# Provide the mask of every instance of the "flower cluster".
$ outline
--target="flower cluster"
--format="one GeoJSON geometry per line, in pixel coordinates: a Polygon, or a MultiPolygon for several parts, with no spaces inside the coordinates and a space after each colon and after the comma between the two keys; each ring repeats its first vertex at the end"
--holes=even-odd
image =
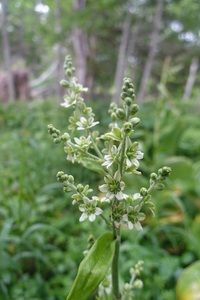
{"type": "Polygon", "coordinates": [[[98,197],[94,196],[93,195],[90,199],[87,195],[93,190],[89,188],[89,185],[84,186],[81,184],[75,185],[74,181],[74,177],[71,175],[66,174],[62,171],[57,172],[57,179],[62,183],[64,192],[69,192],[73,191],[75,192],[72,196],[73,201],[72,202],[73,205],[78,203],[79,205],[79,209],[82,213],[79,219],[80,223],[88,218],[92,223],[96,218],[96,216],[97,216],[103,213],[103,211],[99,206],[98,208],[98,203],[100,203],[100,199],[98,197]]]}
{"type": "Polygon", "coordinates": [[[92,108],[86,106],[82,97],[82,93],[88,90],[77,83],[77,79],[73,76],[75,69],[71,63],[71,58],[67,56],[64,64],[65,74],[68,80],[62,80],[61,83],[67,89],[67,93],[64,97],[64,101],[61,105],[73,111],[69,119],[69,124],[68,128],[71,133],[76,132],[75,137],[72,138],[69,132],[62,133],[51,124],[48,126],[48,130],[56,143],[64,142],[64,150],[67,154],[67,160],[80,163],[85,167],[99,173],[104,176],[104,181],[99,187],[100,195],[88,197],[88,193],[91,192],[89,185],[83,186],[81,184],[75,185],[73,177],[61,171],[57,173],[57,178],[63,185],[64,192],[75,192],[72,194],[73,204],[78,204],[81,214],[79,221],[81,222],[87,219],[92,222],[100,215],[105,220],[107,224],[119,228],[125,226],[130,229],[134,228],[138,230],[142,229],[141,222],[145,219],[145,215],[143,211],[144,206],[154,213],[154,204],[152,201],[150,193],[152,189],[162,190],[164,187],[164,181],[170,174],[170,168],[164,167],[158,170],[158,174],[154,173],[151,174],[148,188],[141,188],[139,192],[132,195],[126,194],[126,186],[124,178],[126,174],[140,174],[140,161],[143,157],[141,146],[138,142],[133,139],[133,134],[136,126],[140,123],[140,119],[136,115],[140,107],[135,102],[134,86],[130,78],[125,78],[123,84],[121,96],[122,105],[118,106],[112,103],[109,110],[111,117],[111,122],[108,132],[100,136],[98,131],[94,131],[94,127],[100,123],[96,121],[92,108]],[[110,214],[106,216],[103,209],[104,205],[110,206],[110,214]]]}
{"type": "Polygon", "coordinates": [[[123,296],[125,297],[124,299],[130,300],[134,298],[134,290],[136,289],[140,289],[143,287],[143,283],[142,280],[138,278],[141,274],[143,270],[143,266],[144,262],[140,260],[139,260],[135,266],[135,267],[130,269],[130,272],[131,278],[129,282],[124,284],[123,291],[123,296]]]}

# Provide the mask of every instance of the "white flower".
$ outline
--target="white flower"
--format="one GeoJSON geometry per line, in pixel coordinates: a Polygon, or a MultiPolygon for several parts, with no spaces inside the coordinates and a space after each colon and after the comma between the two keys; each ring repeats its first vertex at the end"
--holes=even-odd
{"type": "Polygon", "coordinates": [[[75,137],[74,139],[77,145],[81,147],[82,148],[88,148],[91,143],[91,138],[89,135],[87,138],[83,136],[79,137],[81,138],[77,138],[75,137]]]}
{"type": "Polygon", "coordinates": [[[138,229],[136,230],[141,230],[143,229],[141,225],[140,221],[143,221],[145,218],[146,217],[144,213],[136,211],[133,207],[129,206],[127,210],[127,213],[122,216],[122,220],[127,226],[130,230],[134,228],[138,229]]]}
{"type": "Polygon", "coordinates": [[[69,95],[64,96],[64,101],[65,102],[61,103],[61,106],[68,108],[69,107],[75,104],[76,104],[77,99],[77,95],[73,92],[70,92],[72,93],[68,96],[69,95]]]}
{"type": "Polygon", "coordinates": [[[118,156],[118,147],[117,149],[116,145],[113,145],[111,148],[110,152],[109,154],[104,156],[105,161],[104,162],[102,165],[102,166],[106,166],[104,167],[109,168],[116,160],[117,162],[118,156]]]}
{"type": "Polygon", "coordinates": [[[92,223],[96,218],[96,216],[102,214],[103,212],[103,210],[101,208],[97,207],[97,197],[92,197],[91,201],[89,198],[85,197],[84,196],[83,202],[84,200],[84,204],[79,205],[79,209],[82,213],[81,217],[79,219],[80,223],[88,218],[92,223]]]}
{"type": "Polygon", "coordinates": [[[77,127],[78,125],[77,130],[83,130],[88,129],[95,126],[95,125],[99,124],[98,120],[97,122],[94,122],[94,118],[93,117],[89,117],[87,120],[86,118],[82,116],[80,119],[80,121],[76,122],[77,127]]]}
{"type": "Polygon", "coordinates": [[[132,168],[130,167],[135,166],[136,168],[136,170],[139,166],[139,162],[138,160],[142,159],[144,155],[139,149],[138,151],[139,145],[139,143],[137,142],[132,143],[129,139],[128,144],[128,145],[126,153],[126,162],[127,168],[132,168]]]}
{"type": "Polygon", "coordinates": [[[99,185],[99,190],[104,193],[106,193],[106,198],[107,198],[111,200],[115,197],[119,200],[123,200],[127,198],[127,195],[122,192],[123,191],[125,187],[125,183],[119,179],[121,179],[121,178],[119,170],[115,172],[114,177],[112,177],[108,174],[104,179],[106,183],[100,186],[99,185]]]}
{"type": "Polygon", "coordinates": [[[69,145],[65,147],[64,148],[65,152],[69,155],[67,155],[67,160],[72,161],[70,162],[74,163],[77,157],[77,155],[76,151],[73,146],[69,145]]]}

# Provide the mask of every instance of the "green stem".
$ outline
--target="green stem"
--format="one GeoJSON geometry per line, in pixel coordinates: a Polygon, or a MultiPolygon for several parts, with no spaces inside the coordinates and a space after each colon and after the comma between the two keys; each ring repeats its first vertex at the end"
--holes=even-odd
{"type": "Polygon", "coordinates": [[[126,135],[125,133],[124,138],[122,144],[121,154],[120,167],[120,172],[122,178],[123,172],[124,162],[124,158],[126,147],[126,135]]]}
{"type": "Polygon", "coordinates": [[[112,286],[113,300],[119,300],[121,299],[121,295],[119,289],[119,260],[120,242],[121,238],[120,237],[120,229],[116,229],[113,221],[113,230],[114,238],[116,239],[115,246],[115,250],[113,259],[112,264],[112,286]]]}
{"type": "Polygon", "coordinates": [[[103,156],[96,143],[92,135],[92,132],[91,134],[92,144],[98,156],[102,159],[103,159],[103,156]]]}

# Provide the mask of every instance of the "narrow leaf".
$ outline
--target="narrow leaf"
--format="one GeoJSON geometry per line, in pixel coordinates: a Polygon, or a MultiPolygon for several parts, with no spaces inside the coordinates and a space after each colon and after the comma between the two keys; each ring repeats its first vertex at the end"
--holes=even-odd
{"type": "Polygon", "coordinates": [[[89,298],[94,292],[105,277],[112,262],[114,251],[115,242],[114,241],[112,232],[107,232],[98,238],[86,256],[81,263],[79,267],[78,272],[71,290],[66,300],[88,300],[89,298]]]}

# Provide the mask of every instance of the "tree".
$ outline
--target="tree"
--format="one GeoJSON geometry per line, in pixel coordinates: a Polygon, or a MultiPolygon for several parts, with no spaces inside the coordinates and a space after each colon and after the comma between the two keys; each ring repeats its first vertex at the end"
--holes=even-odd
{"type": "Polygon", "coordinates": [[[114,87],[113,102],[118,103],[119,103],[120,93],[124,75],[126,61],[128,44],[129,38],[130,29],[131,21],[131,16],[130,12],[127,12],[123,25],[121,38],[120,41],[119,50],[118,54],[117,65],[115,74],[114,87]]]}
{"type": "Polygon", "coordinates": [[[150,40],[150,46],[148,56],[145,65],[140,85],[138,95],[137,94],[138,103],[140,104],[142,103],[144,99],[148,81],[150,77],[152,69],[154,59],[157,52],[157,48],[160,40],[159,34],[161,26],[162,17],[164,5],[164,0],[157,0],[157,4],[155,16],[154,20],[153,29],[150,40]]]}
{"type": "Polygon", "coordinates": [[[12,101],[15,99],[14,82],[12,72],[12,64],[10,52],[10,46],[8,33],[7,28],[7,0],[2,0],[1,3],[2,4],[1,15],[2,38],[3,58],[4,63],[4,67],[7,73],[8,86],[9,96],[10,101],[12,101]]]}

